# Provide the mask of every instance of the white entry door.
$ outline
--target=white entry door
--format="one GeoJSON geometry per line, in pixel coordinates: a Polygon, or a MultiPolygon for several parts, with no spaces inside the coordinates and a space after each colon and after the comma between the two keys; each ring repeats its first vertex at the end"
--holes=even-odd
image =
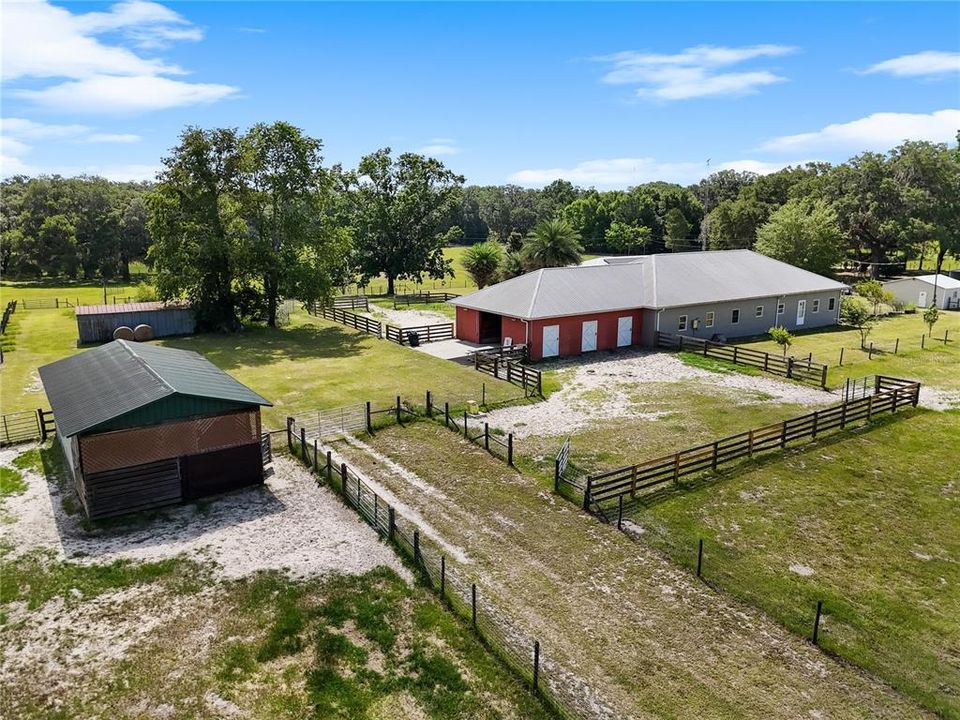
{"type": "Polygon", "coordinates": [[[544,358],[551,357],[555,357],[559,355],[559,325],[543,326],[543,348],[542,355],[544,358]]]}
{"type": "Polygon", "coordinates": [[[598,321],[584,321],[582,324],[582,334],[581,351],[586,352],[595,351],[597,347],[598,321]]]}
{"type": "Polygon", "coordinates": [[[927,308],[927,291],[920,291],[917,305],[921,308],[927,308]]]}
{"type": "Polygon", "coordinates": [[[632,315],[618,318],[617,347],[626,347],[632,345],[633,319],[632,315]]]}
{"type": "Polygon", "coordinates": [[[799,300],[798,303],[797,310],[796,325],[799,326],[803,325],[805,321],[806,300],[799,300]]]}

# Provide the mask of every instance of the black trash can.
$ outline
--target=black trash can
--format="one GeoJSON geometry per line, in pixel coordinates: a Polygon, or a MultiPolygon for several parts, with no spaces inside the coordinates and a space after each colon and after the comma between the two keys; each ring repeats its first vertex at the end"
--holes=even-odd
{"type": "Polygon", "coordinates": [[[419,332],[412,331],[407,333],[407,339],[409,347],[417,347],[420,345],[420,341],[419,332]]]}

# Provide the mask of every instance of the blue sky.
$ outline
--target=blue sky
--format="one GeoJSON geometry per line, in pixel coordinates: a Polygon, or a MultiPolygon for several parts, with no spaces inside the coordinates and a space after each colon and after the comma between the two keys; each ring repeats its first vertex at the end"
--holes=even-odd
{"type": "Polygon", "coordinates": [[[876,3],[462,4],[198,3],[53,3],[39,1],[3,3],[2,173],[99,173],[118,180],[151,178],[184,125],[245,127],[258,121],[287,120],[324,141],[326,162],[353,166],[362,155],[383,146],[435,154],[473,183],[544,184],[557,177],[608,189],[659,179],[688,183],[722,166],[765,171],[807,160],[841,161],[865,149],[886,150],[905,138],[949,141],[960,127],[960,3],[876,3]]]}

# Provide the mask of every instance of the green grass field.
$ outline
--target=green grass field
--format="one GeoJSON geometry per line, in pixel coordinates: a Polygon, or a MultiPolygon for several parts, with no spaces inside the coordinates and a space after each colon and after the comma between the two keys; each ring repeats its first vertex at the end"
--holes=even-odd
{"type": "MultiPolygon", "coordinates": [[[[924,340],[925,349],[921,349],[921,336],[928,332],[920,313],[883,317],[870,332],[866,344],[873,342],[876,351],[872,359],[868,359],[868,351],[860,348],[860,334],[856,329],[840,327],[797,333],[789,353],[801,358],[812,352],[814,360],[830,365],[828,384],[835,387],[841,385],[847,377],[860,377],[870,374],[883,374],[914,379],[945,389],[960,389],[960,311],[942,311],[931,336],[924,340]],[[843,351],[843,367],[838,366],[841,347],[843,351]],[[950,341],[946,346],[941,342],[946,332],[950,341]],[[894,350],[898,337],[900,341],[895,355],[894,350]]],[[[733,341],[733,342],[780,355],[782,349],[768,337],[733,341]]]]}
{"type": "Polygon", "coordinates": [[[825,602],[820,645],[875,674],[941,717],[960,718],[960,538],[957,525],[960,506],[960,467],[954,458],[960,431],[960,414],[917,410],[881,421],[880,425],[830,437],[782,455],[775,454],[660,497],[635,512],[632,519],[644,529],[643,541],[667,553],[672,559],[692,569],[696,566],[697,540],[705,539],[703,574],[709,582],[761,608],[799,634],[810,636],[817,600],[825,602]]]}
{"type": "MultiPolygon", "coordinates": [[[[488,403],[501,402],[522,396],[522,390],[458,364],[431,356],[295,311],[288,326],[276,330],[256,326],[237,334],[207,334],[157,341],[165,345],[198,351],[217,365],[273,402],[275,407],[264,409],[264,425],[273,428],[283,427],[285,416],[298,412],[358,403],[369,400],[381,408],[394,402],[396,395],[420,404],[428,388],[441,397],[459,401],[480,399],[485,383],[488,403]]],[[[17,311],[14,316],[11,339],[12,349],[7,349],[1,372],[3,387],[0,409],[3,413],[49,407],[35,368],[81,350],[76,347],[77,330],[73,309],[17,311]]]]}

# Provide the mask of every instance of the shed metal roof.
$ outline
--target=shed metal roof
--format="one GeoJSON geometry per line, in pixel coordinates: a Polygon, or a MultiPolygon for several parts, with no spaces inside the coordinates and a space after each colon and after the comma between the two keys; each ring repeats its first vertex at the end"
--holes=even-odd
{"type": "Polygon", "coordinates": [[[188,304],[180,303],[154,302],[141,302],[137,303],[86,305],[76,306],[75,315],[98,315],[117,314],[135,312],[148,312],[166,310],[183,310],[191,308],[188,304]]]}
{"type": "Polygon", "coordinates": [[[843,284],[749,250],[732,250],[649,255],[624,258],[599,258],[581,266],[541,269],[449,301],[454,305],[528,320],[639,308],[655,309],[724,302],[734,300],[815,292],[838,291],[845,288],[843,284]]]}
{"type": "Polygon", "coordinates": [[[117,340],[105,345],[41,367],[39,371],[59,432],[66,436],[72,436],[174,394],[225,400],[241,404],[267,406],[271,403],[214,365],[196,352],[117,340]]]}
{"type": "Polygon", "coordinates": [[[907,281],[919,281],[933,285],[935,284],[942,289],[951,289],[960,288],[960,280],[945,274],[936,275],[936,274],[927,275],[904,277],[882,283],[886,285],[907,281]]]}

